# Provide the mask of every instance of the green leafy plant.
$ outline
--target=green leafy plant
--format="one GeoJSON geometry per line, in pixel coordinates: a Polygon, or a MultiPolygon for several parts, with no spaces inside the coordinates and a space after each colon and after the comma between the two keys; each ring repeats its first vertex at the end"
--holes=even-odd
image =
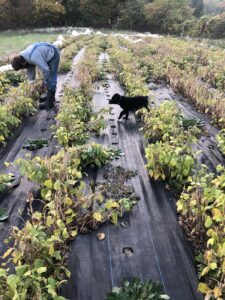
{"type": "Polygon", "coordinates": [[[184,189],[177,204],[178,210],[182,215],[180,219],[189,237],[194,241],[199,269],[199,274],[201,281],[199,285],[199,289],[200,291],[213,299],[217,299],[222,300],[225,295],[224,278],[225,280],[225,250],[224,227],[225,217],[224,219],[225,197],[225,193],[224,189],[225,183],[225,168],[219,165],[217,168],[218,175],[207,173],[205,169],[200,169],[196,174],[189,178],[187,186],[184,189]],[[200,247],[197,243],[201,241],[200,247]],[[188,221],[189,226],[186,225],[188,221]]]}
{"type": "Polygon", "coordinates": [[[24,142],[23,147],[25,149],[31,150],[31,151],[39,149],[43,147],[47,147],[48,145],[48,140],[46,139],[40,138],[38,139],[29,139],[24,142]]]}
{"type": "Polygon", "coordinates": [[[224,154],[225,154],[225,130],[221,130],[217,136],[216,136],[219,146],[219,147],[224,154]]]}
{"type": "Polygon", "coordinates": [[[167,37],[163,37],[158,39],[151,38],[147,38],[148,43],[136,44],[123,40],[123,46],[127,48],[132,53],[146,77],[157,81],[162,79],[168,82],[173,89],[184,95],[186,99],[193,103],[202,111],[210,115],[214,122],[218,123],[220,126],[224,126],[225,122],[224,115],[224,98],[223,94],[224,90],[224,72],[220,66],[225,64],[220,60],[221,54],[221,48],[210,48],[204,43],[201,44],[196,41],[184,41],[167,37]]]}
{"type": "Polygon", "coordinates": [[[81,146],[79,150],[80,154],[79,156],[81,161],[81,166],[84,167],[88,165],[90,166],[95,165],[99,167],[108,163],[113,159],[117,159],[122,155],[122,151],[119,149],[108,148],[96,143],[92,143],[89,145],[85,146],[81,146]]]}
{"type": "Polygon", "coordinates": [[[6,209],[1,207],[0,208],[0,222],[3,221],[7,220],[9,217],[9,216],[6,209]]]}
{"type": "Polygon", "coordinates": [[[1,73],[0,76],[0,101],[4,101],[4,98],[5,94],[7,91],[9,87],[9,83],[10,83],[9,81],[4,74],[1,73]]]}
{"type": "Polygon", "coordinates": [[[160,283],[152,281],[143,282],[139,279],[134,279],[131,281],[125,281],[122,286],[121,288],[115,287],[112,291],[107,297],[106,300],[149,300],[170,299],[170,297],[165,294],[163,290],[163,288],[160,283]]]}
{"type": "Polygon", "coordinates": [[[5,73],[5,77],[7,81],[8,81],[10,85],[17,86],[24,81],[24,77],[21,73],[17,73],[12,71],[8,71],[5,73]]]}
{"type": "Polygon", "coordinates": [[[194,159],[190,151],[187,146],[178,146],[175,144],[173,145],[167,142],[157,142],[154,144],[149,145],[146,149],[146,157],[148,162],[146,166],[149,172],[150,176],[157,180],[169,180],[170,184],[174,187],[178,189],[182,188],[186,181],[188,177],[191,173],[194,167],[195,163],[194,159]]]}
{"type": "Polygon", "coordinates": [[[0,193],[5,191],[7,187],[10,187],[12,182],[15,178],[15,175],[11,173],[7,173],[9,174],[0,174],[0,193]]]}
{"type": "Polygon", "coordinates": [[[203,128],[204,126],[204,121],[201,120],[197,118],[183,118],[182,123],[183,128],[186,130],[187,130],[191,127],[195,126],[199,128],[203,128]]]}
{"type": "Polygon", "coordinates": [[[19,167],[22,175],[26,175],[29,179],[39,184],[41,189],[41,196],[44,207],[42,212],[34,212],[32,206],[33,198],[29,197],[28,202],[30,206],[30,218],[25,224],[24,228],[13,227],[10,239],[14,244],[3,255],[3,260],[9,259],[6,263],[12,261],[15,266],[15,273],[9,274],[7,269],[0,267],[0,295],[4,295],[5,299],[13,299],[13,297],[22,297],[25,299],[32,299],[35,297],[41,297],[44,299],[52,298],[58,300],[63,300],[63,297],[58,296],[58,289],[70,277],[70,273],[65,266],[66,262],[67,242],[76,237],[78,233],[83,233],[95,229],[101,224],[108,220],[116,224],[118,217],[122,216],[124,212],[131,210],[138,200],[134,193],[133,189],[124,184],[125,181],[136,174],[119,168],[109,171],[105,176],[105,185],[101,183],[94,193],[84,194],[85,185],[81,180],[82,174],[79,168],[81,162],[79,158],[80,152],[78,148],[69,148],[65,153],[64,149],[57,154],[48,159],[43,159],[36,157],[32,160],[18,160],[19,167]],[[118,191],[113,198],[116,187],[118,191]]]}
{"type": "Polygon", "coordinates": [[[36,111],[35,104],[35,100],[38,100],[39,90],[40,85],[37,81],[36,88],[36,93],[31,96],[29,88],[26,83],[22,83],[17,87],[10,88],[9,92],[5,96],[4,103],[0,107],[0,144],[4,144],[7,138],[11,135],[12,129],[18,126],[24,118],[32,114],[36,111]]]}

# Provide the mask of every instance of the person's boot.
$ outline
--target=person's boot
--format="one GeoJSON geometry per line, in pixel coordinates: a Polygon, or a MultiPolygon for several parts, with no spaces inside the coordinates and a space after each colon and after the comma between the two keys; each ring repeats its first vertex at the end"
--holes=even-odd
{"type": "Polygon", "coordinates": [[[55,104],[55,92],[49,91],[48,90],[48,94],[47,98],[49,102],[48,104],[50,109],[54,108],[55,104]]]}
{"type": "Polygon", "coordinates": [[[39,103],[42,103],[47,101],[47,93],[42,93],[39,99],[39,103]]]}
{"type": "Polygon", "coordinates": [[[47,96],[47,100],[39,105],[39,109],[49,109],[54,108],[55,100],[55,92],[49,91],[48,90],[47,96]]]}

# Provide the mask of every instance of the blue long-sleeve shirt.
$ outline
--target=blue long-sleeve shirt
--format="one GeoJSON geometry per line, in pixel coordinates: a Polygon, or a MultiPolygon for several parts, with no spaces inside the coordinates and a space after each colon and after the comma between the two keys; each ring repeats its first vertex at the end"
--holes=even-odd
{"type": "Polygon", "coordinates": [[[53,46],[50,44],[46,43],[43,45],[39,45],[38,47],[34,48],[36,44],[34,44],[28,47],[19,54],[31,65],[33,65],[27,69],[27,73],[29,81],[32,82],[36,79],[35,78],[36,73],[35,69],[36,65],[42,72],[45,81],[49,77],[50,71],[48,64],[48,63],[53,57],[55,52],[53,46]]]}

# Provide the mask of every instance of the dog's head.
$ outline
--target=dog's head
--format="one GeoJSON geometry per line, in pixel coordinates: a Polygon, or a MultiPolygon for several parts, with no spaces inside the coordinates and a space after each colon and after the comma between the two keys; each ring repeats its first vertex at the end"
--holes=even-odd
{"type": "Polygon", "coordinates": [[[116,94],[114,94],[112,98],[109,102],[109,104],[120,104],[121,98],[121,94],[120,96],[117,92],[116,94]]]}

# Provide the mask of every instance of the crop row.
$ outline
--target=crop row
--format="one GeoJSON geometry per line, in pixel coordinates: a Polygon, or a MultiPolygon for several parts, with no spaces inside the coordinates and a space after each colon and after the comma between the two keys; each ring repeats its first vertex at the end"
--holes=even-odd
{"type": "MultiPolygon", "coordinates": [[[[180,214],[180,222],[185,229],[189,237],[191,238],[196,251],[200,281],[199,285],[199,289],[202,293],[207,294],[208,298],[220,300],[224,299],[225,293],[224,278],[225,280],[225,241],[224,237],[225,227],[225,193],[224,189],[225,183],[225,170],[223,166],[218,166],[216,174],[211,174],[204,165],[198,163],[197,155],[192,151],[192,145],[197,139],[200,132],[199,124],[182,116],[175,103],[169,101],[165,101],[158,107],[154,105],[148,110],[142,109],[143,130],[147,144],[146,148],[147,168],[150,176],[155,180],[161,180],[166,181],[173,190],[175,189],[178,199],[177,208],[180,214]]],[[[117,67],[114,70],[124,86],[128,95],[137,95],[142,91],[146,92],[147,88],[146,83],[142,81],[143,71],[138,63],[141,55],[130,51],[125,52],[120,46],[117,41],[110,39],[112,47],[110,50],[112,64],[117,67]],[[133,77],[135,80],[129,80],[133,77]]]]}
{"type": "Polygon", "coordinates": [[[55,128],[55,134],[63,148],[55,155],[50,158],[43,158],[36,157],[31,160],[17,160],[21,174],[27,176],[29,180],[38,183],[41,191],[42,207],[41,212],[34,211],[32,207],[33,197],[28,198],[30,217],[22,229],[13,227],[10,239],[10,248],[3,254],[3,259],[8,261],[3,263],[0,269],[0,294],[5,299],[45,299],[64,300],[59,294],[60,288],[70,278],[70,273],[66,267],[66,263],[68,252],[68,242],[73,239],[80,233],[95,229],[99,225],[107,220],[116,223],[118,218],[126,211],[130,211],[137,201],[135,198],[111,197],[104,200],[105,191],[91,191],[91,187],[87,188],[83,180],[84,168],[94,165],[98,167],[119,156],[119,150],[105,148],[95,143],[88,143],[88,133],[92,127],[86,124],[94,124],[95,129],[101,127],[102,119],[92,113],[90,102],[92,97],[92,84],[98,75],[98,52],[87,48],[83,61],[78,67],[79,71],[85,73],[89,70],[89,80],[84,76],[79,77],[80,85],[78,90],[66,89],[55,128]],[[16,269],[13,273],[8,268],[12,262],[16,269]],[[91,193],[84,193],[88,188],[91,193]]]}
{"type": "MultiPolygon", "coordinates": [[[[25,80],[25,75],[23,71],[18,73],[10,71],[11,72],[2,73],[0,76],[0,99],[1,103],[0,110],[0,144],[4,144],[9,136],[11,136],[12,130],[20,124],[21,124],[22,120],[30,115],[34,114],[36,111],[37,103],[40,93],[40,80],[36,80],[36,92],[32,95],[29,90],[29,86],[25,80]]],[[[79,42],[73,39],[66,42],[66,46],[64,49],[64,54],[62,54],[62,58],[61,63],[63,66],[63,62],[67,61],[68,59],[67,53],[71,51],[71,47],[73,48],[72,55],[70,58],[73,57],[84,43],[85,39],[78,40],[79,42]]],[[[71,58],[69,63],[72,63],[71,58]]]]}
{"type": "MultiPolygon", "coordinates": [[[[11,87],[4,95],[4,99],[1,104],[0,109],[0,144],[4,144],[6,140],[11,134],[13,129],[19,125],[25,117],[27,117],[32,114],[36,111],[36,102],[38,98],[39,92],[38,92],[40,84],[37,81],[36,86],[36,94],[30,95],[29,86],[24,82],[17,87],[11,87]]],[[[2,89],[5,91],[6,86],[2,89]]]]}
{"type": "Polygon", "coordinates": [[[144,72],[146,79],[156,80],[161,79],[168,81],[173,89],[180,92],[189,100],[193,103],[202,111],[209,114],[214,122],[218,124],[222,127],[225,126],[225,102],[224,98],[225,84],[225,72],[224,74],[225,61],[222,57],[221,51],[225,51],[214,47],[210,48],[204,47],[193,41],[191,42],[181,40],[167,37],[156,39],[147,38],[141,43],[132,43],[124,40],[120,42],[133,52],[141,67],[144,72]]]}
{"type": "Polygon", "coordinates": [[[72,66],[74,56],[78,53],[77,52],[85,45],[85,41],[87,44],[89,39],[91,39],[87,36],[83,37],[80,37],[72,38],[67,41],[66,45],[61,51],[60,60],[59,71],[62,72],[66,72],[70,71],[72,66]]]}

